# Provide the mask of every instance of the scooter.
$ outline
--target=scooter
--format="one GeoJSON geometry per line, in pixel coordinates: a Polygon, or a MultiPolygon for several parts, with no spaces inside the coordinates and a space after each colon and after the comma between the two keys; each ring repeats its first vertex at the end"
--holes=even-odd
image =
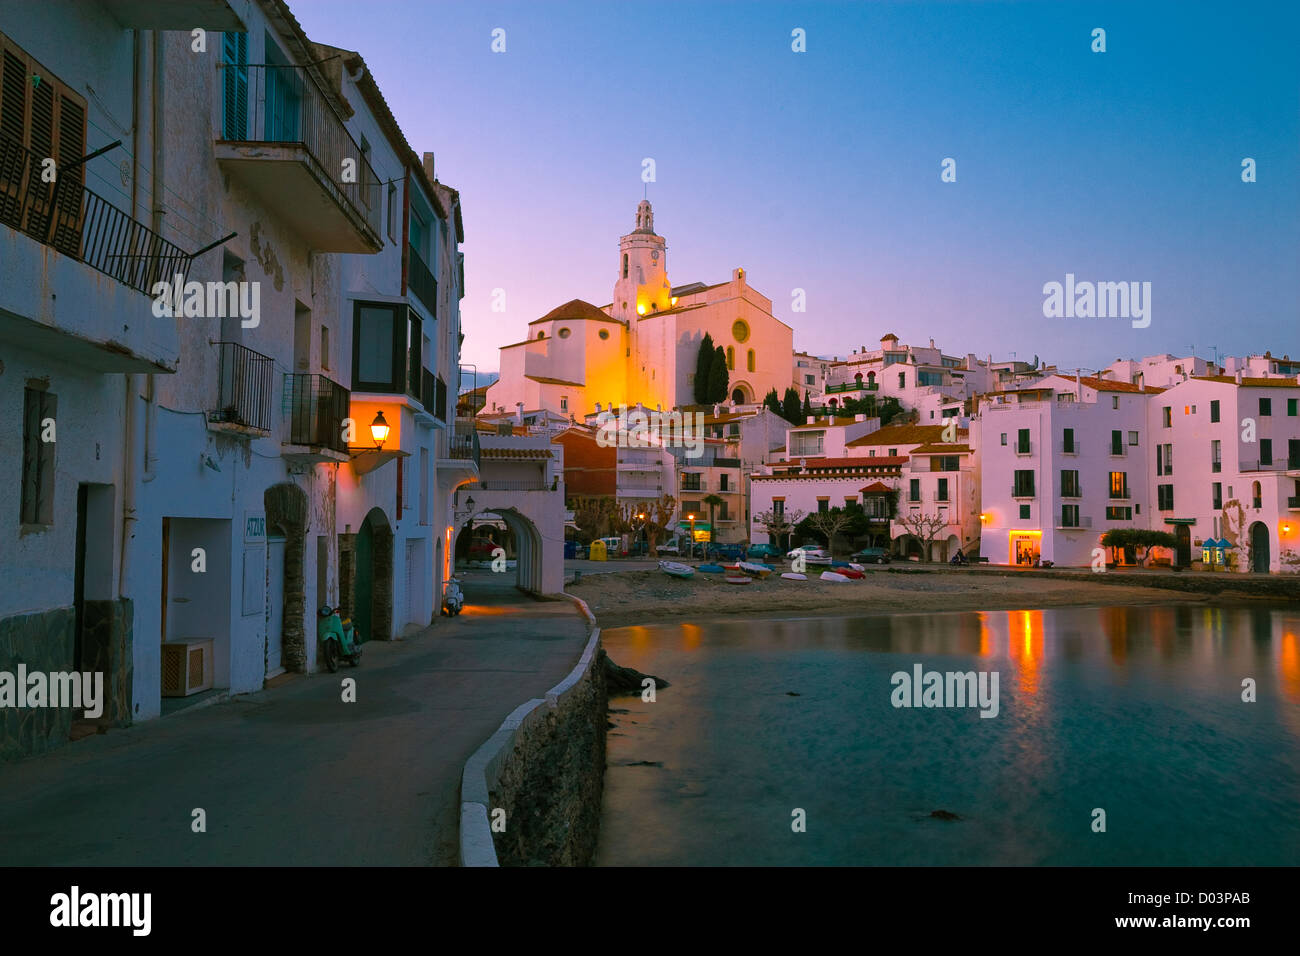
{"type": "Polygon", "coordinates": [[[969,560],[965,555],[963,551],[959,549],[950,559],[950,565],[963,566],[968,565],[969,560]]]}
{"type": "Polygon", "coordinates": [[[342,620],[334,609],[325,604],[318,610],[318,637],[322,662],[330,673],[337,672],[341,659],[354,667],[359,665],[362,652],[358,635],[353,626],[351,619],[342,620]]]}
{"type": "Polygon", "coordinates": [[[457,578],[453,577],[447,581],[444,593],[443,614],[447,616],[457,616],[464,607],[464,596],[457,578]]]}

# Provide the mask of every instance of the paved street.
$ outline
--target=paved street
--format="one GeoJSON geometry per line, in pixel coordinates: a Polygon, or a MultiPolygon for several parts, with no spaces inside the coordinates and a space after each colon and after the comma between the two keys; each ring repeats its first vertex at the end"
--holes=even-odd
{"type": "Polygon", "coordinates": [[[51,755],[0,767],[0,865],[400,865],[455,864],[459,781],[463,763],[514,707],[559,682],[577,661],[586,640],[586,624],[568,601],[536,602],[481,575],[466,575],[467,607],[461,616],[398,643],[367,643],[361,668],[296,677],[281,687],[69,744],[51,755]],[[357,703],[341,702],[340,679],[357,678],[357,703]],[[207,833],[191,832],[193,809],[207,811],[207,833]]]}

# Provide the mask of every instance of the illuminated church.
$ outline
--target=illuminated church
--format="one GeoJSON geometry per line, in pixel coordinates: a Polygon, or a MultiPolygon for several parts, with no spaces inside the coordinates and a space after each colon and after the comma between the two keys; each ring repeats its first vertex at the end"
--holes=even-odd
{"type": "Polygon", "coordinates": [[[698,282],[672,288],[668,277],[665,238],[654,232],[652,205],[643,199],[637,206],[635,230],[620,239],[618,269],[612,302],[601,308],[575,298],[530,323],[527,340],[500,348],[500,379],[488,389],[484,412],[546,409],[579,419],[597,409],[640,403],[651,409],[694,404],[694,379],[700,343],[706,333],[727,352],[730,401],[739,404],[759,403],[772,387],[781,395],[792,383],[793,329],[773,316],[771,300],[748,285],[743,268],[734,269],[730,280],[709,286],[698,282]]]}

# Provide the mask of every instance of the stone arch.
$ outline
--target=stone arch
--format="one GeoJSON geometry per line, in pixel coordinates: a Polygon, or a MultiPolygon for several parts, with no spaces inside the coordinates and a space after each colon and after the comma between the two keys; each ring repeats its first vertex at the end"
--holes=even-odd
{"type": "Polygon", "coordinates": [[[499,517],[512,533],[516,551],[515,586],[525,592],[539,595],[544,593],[543,576],[543,540],[539,530],[531,518],[515,508],[483,506],[459,519],[453,531],[452,542],[456,541],[462,532],[476,516],[488,513],[499,517]]]}
{"type": "Polygon", "coordinates": [[[282,607],[282,648],[283,662],[286,669],[300,674],[307,670],[307,651],[305,635],[305,541],[308,519],[308,501],[306,493],[294,483],[286,482],[270,486],[263,492],[268,534],[273,530],[278,531],[285,539],[282,607]]]}
{"type": "Polygon", "coordinates": [[[1270,570],[1270,546],[1268,526],[1263,522],[1257,521],[1250,526],[1249,538],[1250,571],[1267,574],[1270,570]]]}
{"type": "Polygon", "coordinates": [[[754,402],[753,390],[747,382],[739,381],[732,384],[730,395],[732,403],[737,405],[750,404],[754,402]]]}
{"type": "Polygon", "coordinates": [[[347,548],[350,555],[347,584],[343,583],[342,543],[340,582],[341,597],[347,595],[340,603],[343,616],[351,616],[362,641],[374,639],[389,640],[392,634],[394,537],[390,522],[382,509],[375,506],[367,513],[358,532],[350,536],[347,548]]]}

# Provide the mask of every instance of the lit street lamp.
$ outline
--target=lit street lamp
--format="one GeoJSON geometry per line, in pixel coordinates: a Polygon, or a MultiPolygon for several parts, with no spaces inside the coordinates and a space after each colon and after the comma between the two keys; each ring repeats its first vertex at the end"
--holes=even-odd
{"type": "Polygon", "coordinates": [[[689,555],[693,560],[693,556],[695,537],[695,515],[692,513],[687,515],[690,522],[690,532],[689,555]]]}

